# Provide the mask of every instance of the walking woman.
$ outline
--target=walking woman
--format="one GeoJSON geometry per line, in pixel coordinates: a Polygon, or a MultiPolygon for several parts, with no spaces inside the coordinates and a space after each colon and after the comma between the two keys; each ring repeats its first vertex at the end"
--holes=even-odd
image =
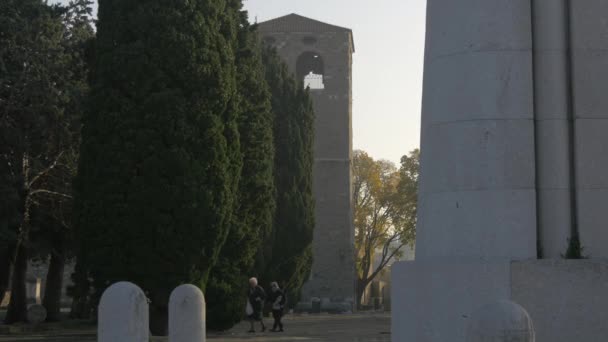
{"type": "Polygon", "coordinates": [[[272,332],[283,332],[283,325],[281,321],[284,311],[284,307],[286,300],[284,292],[279,288],[278,282],[271,282],[271,292],[269,296],[269,301],[272,305],[272,309],[274,321],[272,332]]]}
{"type": "Polygon", "coordinates": [[[263,333],[266,329],[265,325],[264,325],[262,312],[266,297],[265,291],[258,284],[257,278],[253,278],[249,279],[248,302],[248,306],[247,311],[248,317],[250,324],[250,328],[249,333],[255,333],[254,324],[257,320],[261,323],[262,331],[263,333]]]}

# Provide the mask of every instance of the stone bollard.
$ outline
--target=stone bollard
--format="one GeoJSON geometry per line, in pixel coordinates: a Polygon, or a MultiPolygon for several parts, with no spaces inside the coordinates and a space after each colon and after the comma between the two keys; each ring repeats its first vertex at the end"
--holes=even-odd
{"type": "Polygon", "coordinates": [[[149,316],[148,302],[147,298],[141,289],[136,285],[129,282],[118,282],[109,287],[102,295],[98,311],[98,342],[149,342],[149,316]]]}
{"type": "Polygon", "coordinates": [[[535,334],[532,320],[525,309],[518,304],[510,301],[504,300],[484,306],[473,313],[467,331],[467,342],[535,342],[535,334]]]}
{"type": "Polygon", "coordinates": [[[186,284],[178,287],[172,292],[169,302],[169,342],[202,342],[206,341],[206,331],[205,314],[206,306],[204,296],[200,289],[194,285],[186,284]]]}

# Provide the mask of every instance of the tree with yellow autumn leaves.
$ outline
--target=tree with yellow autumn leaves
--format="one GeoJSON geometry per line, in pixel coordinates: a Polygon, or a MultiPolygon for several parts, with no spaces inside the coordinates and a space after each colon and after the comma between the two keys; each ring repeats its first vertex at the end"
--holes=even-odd
{"type": "Polygon", "coordinates": [[[366,287],[394,260],[399,258],[403,253],[404,246],[413,246],[415,237],[417,198],[417,188],[419,169],[419,150],[415,149],[401,158],[400,168],[396,167],[392,162],[384,160],[375,160],[365,152],[358,150],[354,152],[353,165],[353,180],[354,214],[357,272],[357,301],[359,305],[366,287]]]}

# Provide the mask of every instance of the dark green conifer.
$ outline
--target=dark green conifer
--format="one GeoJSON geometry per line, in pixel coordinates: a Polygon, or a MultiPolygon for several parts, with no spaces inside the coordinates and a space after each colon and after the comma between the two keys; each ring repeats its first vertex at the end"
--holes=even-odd
{"type": "Polygon", "coordinates": [[[266,69],[266,79],[271,91],[272,99],[272,110],[274,118],[275,163],[276,211],[272,232],[266,239],[257,263],[260,277],[264,282],[277,281],[287,290],[289,300],[291,305],[295,304],[299,298],[301,287],[309,275],[312,262],[312,243],[314,223],[314,202],[312,188],[314,121],[314,112],[308,90],[304,89],[302,84],[297,83],[289,72],[286,65],[272,49],[265,49],[263,56],[266,69]]]}
{"type": "MultiPolygon", "coordinates": [[[[254,26],[249,25],[246,12],[240,11],[240,18],[239,44],[236,57],[238,74],[238,89],[240,97],[240,107],[239,129],[243,162],[237,202],[228,239],[222,250],[219,260],[212,272],[206,291],[208,318],[208,327],[215,330],[223,330],[231,327],[242,319],[245,306],[247,281],[255,261],[255,256],[261,245],[262,238],[268,234],[272,228],[274,208],[274,189],[273,170],[274,166],[273,127],[273,118],[270,109],[270,95],[264,77],[264,70],[258,36],[254,26]]],[[[240,10],[240,0],[237,5],[240,10]]]]}
{"type": "MultiPolygon", "coordinates": [[[[155,1],[123,0],[100,0],[89,112],[84,118],[76,204],[76,225],[81,249],[77,266],[75,294],[84,297],[90,284],[95,290],[96,299],[111,282],[130,280],[143,288],[152,301],[152,327],[156,325],[154,315],[165,310],[170,291],[181,283],[194,283],[204,289],[210,272],[228,235],[241,166],[241,156],[237,123],[238,115],[234,48],[236,44],[237,19],[227,0],[155,1]]],[[[162,314],[157,325],[162,325],[162,314]]]]}

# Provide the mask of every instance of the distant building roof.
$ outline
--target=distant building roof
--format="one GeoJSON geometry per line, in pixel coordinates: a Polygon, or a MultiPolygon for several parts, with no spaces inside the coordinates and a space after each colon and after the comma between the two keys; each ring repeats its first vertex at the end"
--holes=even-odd
{"type": "Polygon", "coordinates": [[[346,32],[350,33],[351,42],[354,52],[354,41],[352,31],[351,29],[329,24],[293,13],[288,15],[287,15],[259,23],[258,27],[261,32],[293,32],[304,33],[311,32],[309,33],[332,32],[346,32]]]}

